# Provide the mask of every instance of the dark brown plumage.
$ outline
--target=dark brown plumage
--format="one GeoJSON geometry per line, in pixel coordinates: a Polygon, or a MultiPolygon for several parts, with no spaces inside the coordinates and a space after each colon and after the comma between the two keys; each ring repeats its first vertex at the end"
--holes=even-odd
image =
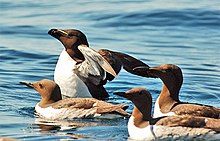
{"type": "MultiPolygon", "coordinates": [[[[199,128],[210,129],[215,132],[218,133],[220,132],[220,119],[218,119],[203,117],[187,115],[170,116],[166,117],[167,116],[156,118],[152,118],[151,116],[152,102],[152,98],[150,92],[143,88],[134,88],[126,92],[115,92],[114,94],[125,98],[129,100],[131,100],[134,105],[134,108],[132,114],[133,119],[133,123],[136,127],[143,128],[144,128],[150,125],[157,125],[169,127],[179,127],[177,126],[183,127],[196,128],[194,129],[199,128]]],[[[198,131],[199,134],[200,130],[199,130],[198,131]]]]}
{"type": "MultiPolygon", "coordinates": [[[[161,112],[165,114],[171,112],[173,112],[178,115],[186,115],[201,116],[215,118],[220,118],[220,109],[215,107],[206,105],[190,103],[182,102],[180,102],[179,97],[179,92],[183,82],[183,78],[181,69],[177,66],[172,64],[167,64],[159,66],[147,68],[145,67],[138,67],[134,69],[139,71],[146,72],[155,77],[156,77],[160,78],[163,82],[162,90],[161,91],[158,102],[159,106],[161,112]]],[[[149,75],[145,76],[149,78],[149,75]]],[[[156,104],[155,107],[157,107],[156,104]]]]}

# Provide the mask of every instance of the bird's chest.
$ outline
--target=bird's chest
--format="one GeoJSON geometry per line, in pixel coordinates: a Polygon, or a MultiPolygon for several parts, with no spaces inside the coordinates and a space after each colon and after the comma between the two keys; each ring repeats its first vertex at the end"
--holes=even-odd
{"type": "Polygon", "coordinates": [[[159,104],[159,97],[158,97],[155,103],[154,108],[154,112],[153,117],[156,118],[166,116],[174,116],[177,115],[173,112],[169,112],[165,113],[161,112],[161,110],[159,104]]]}
{"type": "Polygon", "coordinates": [[[62,95],[64,95],[70,97],[92,97],[87,87],[83,81],[76,75],[74,71],[73,71],[76,65],[76,62],[71,58],[69,58],[65,52],[62,52],[56,65],[54,73],[54,79],[55,81],[60,87],[62,95]]]}
{"type": "Polygon", "coordinates": [[[148,140],[152,140],[154,139],[154,135],[153,130],[154,125],[150,125],[146,127],[142,128],[136,127],[134,124],[133,119],[135,119],[131,116],[128,123],[128,129],[129,135],[131,139],[140,140],[146,139],[148,140]]]}

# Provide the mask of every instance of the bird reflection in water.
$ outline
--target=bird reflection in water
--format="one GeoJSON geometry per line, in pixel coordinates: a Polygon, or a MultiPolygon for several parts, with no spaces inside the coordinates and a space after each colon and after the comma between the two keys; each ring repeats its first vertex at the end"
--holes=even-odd
{"type": "Polygon", "coordinates": [[[35,129],[39,130],[42,134],[55,134],[59,136],[68,136],[72,139],[76,139],[89,138],[84,135],[72,133],[78,128],[84,127],[99,126],[115,126],[112,124],[110,125],[105,122],[103,122],[103,120],[98,121],[93,119],[87,119],[81,120],[83,119],[67,120],[58,121],[53,120],[49,120],[38,117],[36,117],[35,121],[35,125],[33,125],[35,129]],[[64,131],[66,132],[61,132],[64,131]]]}

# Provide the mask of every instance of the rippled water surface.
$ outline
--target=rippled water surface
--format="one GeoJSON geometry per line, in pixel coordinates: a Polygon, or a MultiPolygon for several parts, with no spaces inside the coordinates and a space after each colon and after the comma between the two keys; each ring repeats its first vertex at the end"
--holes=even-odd
{"type": "MultiPolygon", "coordinates": [[[[53,73],[56,62],[63,47],[59,42],[47,34],[48,30],[52,28],[58,28],[65,29],[74,28],[82,30],[87,36],[91,47],[97,50],[101,48],[105,48],[130,54],[143,61],[151,66],[169,63],[175,64],[182,68],[184,79],[184,83],[181,90],[180,99],[184,101],[197,102],[220,107],[220,16],[220,4],[219,0],[214,0],[210,1],[204,0],[196,1],[192,0],[166,1],[161,0],[147,1],[142,0],[136,1],[125,0],[120,2],[115,0],[107,1],[96,0],[94,1],[78,1],[64,0],[57,2],[50,0],[41,1],[19,0],[7,1],[9,0],[0,0],[0,70],[0,136],[7,136],[22,140],[56,140],[67,139],[90,140],[128,140],[128,134],[126,124],[128,119],[116,120],[102,120],[98,119],[94,120],[89,119],[73,121],[64,121],[52,126],[40,124],[38,120],[34,115],[34,106],[40,100],[40,96],[34,91],[18,84],[21,81],[34,81],[46,78],[53,79],[53,73]],[[72,128],[60,129],[60,124],[64,125],[69,124],[72,128]]],[[[139,77],[129,74],[123,70],[115,80],[107,84],[106,88],[110,95],[109,102],[120,103],[124,103],[130,106],[127,112],[131,112],[132,108],[131,102],[113,95],[112,92],[117,91],[124,91],[134,87],[144,87],[149,89],[153,97],[153,103],[161,90],[161,81],[158,79],[152,79],[139,77]]]]}

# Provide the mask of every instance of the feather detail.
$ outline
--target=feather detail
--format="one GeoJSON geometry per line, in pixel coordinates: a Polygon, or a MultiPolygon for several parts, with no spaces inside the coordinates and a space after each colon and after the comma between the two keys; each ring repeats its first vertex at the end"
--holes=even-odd
{"type": "Polygon", "coordinates": [[[76,64],[74,70],[77,75],[81,78],[83,79],[87,79],[89,78],[91,82],[97,85],[103,80],[105,79],[105,71],[109,73],[115,77],[117,76],[114,70],[111,66],[99,53],[92,49],[85,46],[78,46],[79,50],[81,51],[85,58],[85,60],[81,63],[76,64]]]}

